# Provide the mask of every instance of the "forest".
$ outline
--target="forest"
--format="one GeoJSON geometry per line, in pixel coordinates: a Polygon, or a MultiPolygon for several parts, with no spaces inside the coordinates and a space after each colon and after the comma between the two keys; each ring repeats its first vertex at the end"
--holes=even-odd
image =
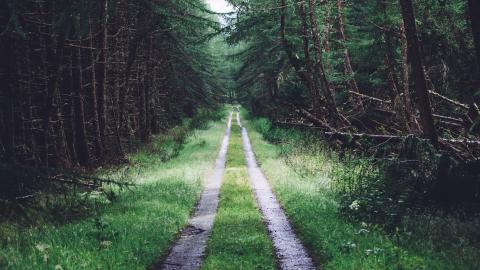
{"type": "Polygon", "coordinates": [[[480,88],[480,0],[185,0],[177,1],[155,0],[7,0],[0,2],[0,269],[478,269],[480,265],[480,88]],[[280,238],[295,244],[287,248],[279,242],[280,238]]]}

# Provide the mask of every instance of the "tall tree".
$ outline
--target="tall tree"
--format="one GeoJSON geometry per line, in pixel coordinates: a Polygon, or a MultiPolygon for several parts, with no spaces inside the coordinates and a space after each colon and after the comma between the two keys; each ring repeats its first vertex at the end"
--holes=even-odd
{"type": "Polygon", "coordinates": [[[430,140],[431,144],[438,148],[438,136],[434,126],[434,123],[432,113],[425,76],[423,68],[422,57],[419,40],[416,27],[415,18],[413,7],[411,0],[400,0],[400,2],[408,45],[408,58],[412,68],[412,76],[416,94],[418,101],[418,110],[419,108],[422,127],[423,135],[430,140]]]}
{"type": "Polygon", "coordinates": [[[301,22],[301,29],[300,31],[303,43],[303,50],[305,66],[306,74],[305,72],[306,80],[306,86],[310,93],[311,94],[314,111],[317,115],[320,115],[321,111],[319,99],[319,94],[316,88],[313,75],[313,69],[311,61],[309,43],[309,39],[307,17],[305,9],[305,2],[302,0],[298,2],[298,11],[300,16],[301,22]]]}
{"type": "Polygon", "coordinates": [[[91,109],[92,109],[94,132],[95,136],[94,137],[94,142],[96,153],[98,157],[103,157],[103,146],[101,133],[100,122],[100,117],[98,103],[97,87],[96,74],[96,65],[97,61],[94,48],[94,36],[92,28],[93,28],[93,19],[89,16],[88,21],[89,19],[89,42],[90,52],[91,68],[90,66],[91,72],[91,85],[90,90],[91,88],[90,96],[92,104],[91,109]]]}
{"type": "Polygon", "coordinates": [[[334,114],[338,114],[338,110],[336,106],[334,97],[332,89],[329,82],[328,82],[323,64],[322,50],[321,46],[320,37],[318,29],[318,26],[315,9],[316,10],[315,0],[309,0],[309,8],[310,10],[309,15],[311,24],[313,40],[315,52],[316,59],[315,66],[320,83],[321,88],[327,104],[327,108],[334,114]]]}

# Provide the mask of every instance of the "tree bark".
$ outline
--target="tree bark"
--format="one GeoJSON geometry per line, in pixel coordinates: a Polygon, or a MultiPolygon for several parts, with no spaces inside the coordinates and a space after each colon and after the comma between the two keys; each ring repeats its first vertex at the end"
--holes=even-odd
{"type": "Polygon", "coordinates": [[[438,136],[434,126],[431,107],[429,99],[425,76],[423,69],[422,56],[421,54],[419,41],[416,28],[414,12],[412,2],[411,0],[400,0],[403,20],[405,25],[405,29],[408,45],[408,56],[412,69],[412,76],[415,88],[416,95],[418,100],[418,104],[422,126],[423,136],[429,139],[434,147],[438,147],[438,136]]]}

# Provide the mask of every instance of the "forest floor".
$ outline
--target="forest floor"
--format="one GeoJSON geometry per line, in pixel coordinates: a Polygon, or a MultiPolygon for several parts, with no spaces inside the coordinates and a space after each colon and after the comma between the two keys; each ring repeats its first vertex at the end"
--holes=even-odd
{"type": "MultiPolygon", "coordinates": [[[[136,164],[134,176],[138,185],[131,191],[124,191],[113,200],[103,200],[94,211],[87,216],[72,222],[50,223],[26,227],[10,222],[0,222],[0,269],[145,269],[166,258],[175,248],[175,241],[183,237],[181,233],[202,203],[202,190],[209,185],[216,158],[222,156],[222,139],[228,138],[228,148],[223,165],[223,180],[218,182],[219,195],[218,206],[214,204],[214,221],[208,240],[201,239],[205,256],[201,256],[203,269],[286,269],[272,229],[272,222],[262,205],[262,199],[256,183],[250,180],[260,181],[249,170],[253,167],[264,177],[266,187],[275,193],[264,198],[278,198],[279,203],[276,218],[285,213],[293,227],[288,229],[293,236],[297,235],[299,239],[289,240],[305,246],[318,267],[322,269],[479,269],[478,250],[457,244],[458,239],[445,238],[449,248],[439,249],[432,242],[428,231],[423,235],[410,235],[408,239],[416,238],[415,241],[405,241],[406,235],[389,235],[374,225],[346,220],[340,213],[338,199],[331,190],[330,170],[334,166],[342,166],[326,155],[297,151],[286,159],[282,154],[288,146],[282,143],[273,145],[265,141],[253,125],[254,120],[242,120],[244,127],[248,128],[252,148],[246,147],[245,133],[233,120],[230,137],[225,135],[226,121],[210,123],[208,129],[195,131],[186,141],[178,156],[166,162],[156,156],[155,152],[145,148],[130,156],[131,163],[136,164]],[[258,166],[248,166],[248,150],[253,150],[258,166]]],[[[306,269],[310,267],[308,263],[304,267],[293,269],[306,269]]],[[[174,263],[170,268],[175,269],[174,263]]]]}

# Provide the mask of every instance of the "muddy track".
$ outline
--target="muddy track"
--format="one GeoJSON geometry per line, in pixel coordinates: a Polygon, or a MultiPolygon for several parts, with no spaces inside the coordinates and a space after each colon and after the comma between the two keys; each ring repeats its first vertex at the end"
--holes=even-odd
{"type": "Polygon", "coordinates": [[[208,179],[205,187],[203,191],[199,202],[194,213],[190,219],[187,227],[183,229],[179,237],[170,250],[168,255],[163,261],[151,268],[152,270],[162,269],[166,270],[175,269],[188,270],[200,268],[206,247],[208,238],[212,230],[218,205],[220,188],[225,169],[227,152],[230,134],[232,117],[231,112],[228,119],[228,124],[227,128],[216,163],[214,171],[208,179]]]}
{"type": "MultiPolygon", "coordinates": [[[[311,269],[315,269],[313,261],[300,241],[296,236],[292,226],[273,192],[266,178],[257,164],[246,128],[242,126],[242,137],[245,156],[247,163],[247,167],[250,180],[256,199],[258,205],[267,224],[269,233],[272,240],[280,269],[296,270],[311,269]]],[[[236,116],[238,125],[241,126],[238,112],[236,116]]]]}

